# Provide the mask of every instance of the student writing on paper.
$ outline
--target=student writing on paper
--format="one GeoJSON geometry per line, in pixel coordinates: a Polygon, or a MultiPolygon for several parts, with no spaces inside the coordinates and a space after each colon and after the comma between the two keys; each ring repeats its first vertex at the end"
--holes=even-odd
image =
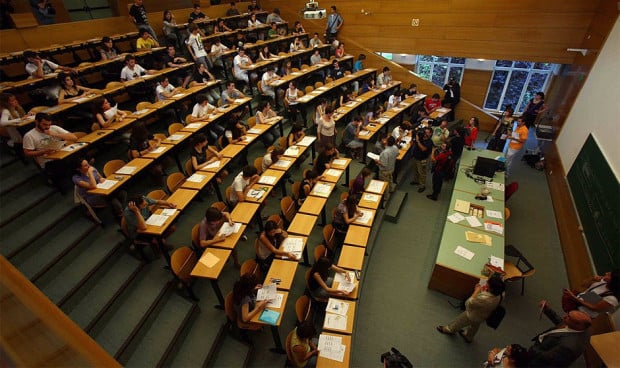
{"type": "Polygon", "coordinates": [[[339,153],[333,144],[329,143],[324,145],[324,150],[317,156],[316,160],[316,164],[314,170],[316,170],[318,175],[322,175],[326,169],[331,168],[331,164],[333,160],[339,158],[339,153]]]}
{"type": "Polygon", "coordinates": [[[372,174],[372,170],[368,167],[364,167],[356,177],[353,182],[349,190],[349,196],[355,196],[358,202],[361,196],[365,189],[365,180],[372,174]]]}
{"type": "Polygon", "coordinates": [[[254,166],[246,165],[242,170],[235,178],[231,186],[230,196],[228,200],[234,207],[238,202],[242,202],[246,200],[246,196],[252,186],[257,183],[260,178],[255,167],[254,166]]]}
{"type": "MultiPolygon", "coordinates": [[[[277,113],[271,109],[271,104],[267,101],[259,105],[259,109],[256,114],[256,124],[268,124],[273,119],[277,117],[277,113]]],[[[274,126],[268,130],[261,135],[261,139],[265,147],[266,148],[272,145],[280,136],[278,129],[274,126]]]]}
{"type": "Polygon", "coordinates": [[[262,287],[257,278],[254,274],[248,273],[241,276],[241,278],[233,285],[233,300],[235,311],[237,315],[237,324],[240,329],[258,330],[262,328],[261,324],[249,322],[253,317],[262,313],[269,301],[268,300],[256,301],[256,291],[262,287]]]}
{"type": "Polygon", "coordinates": [[[320,257],[311,268],[309,277],[307,281],[308,285],[307,285],[311,295],[314,299],[320,302],[327,302],[330,297],[338,297],[347,296],[349,293],[332,287],[333,281],[333,277],[330,276],[330,271],[337,272],[343,274],[348,281],[350,281],[348,272],[345,270],[332,264],[331,260],[327,257],[320,257]]]}
{"type": "Polygon", "coordinates": [[[296,206],[297,204],[297,209],[301,208],[301,207],[311,191],[314,186],[318,181],[322,179],[322,176],[319,176],[314,170],[310,170],[305,173],[305,178],[301,183],[297,197],[296,206]]]}
{"type": "Polygon", "coordinates": [[[354,196],[349,196],[343,201],[341,201],[337,208],[332,221],[332,225],[335,230],[334,238],[336,247],[342,246],[346,236],[350,224],[356,221],[356,219],[362,215],[357,206],[357,198],[354,196]]]}
{"type": "MultiPolygon", "coordinates": [[[[199,170],[212,163],[223,158],[222,154],[218,152],[214,146],[209,146],[206,135],[202,133],[197,133],[192,139],[192,143],[193,147],[190,152],[190,156],[192,167],[194,172],[199,170]]],[[[222,180],[228,175],[228,171],[224,169],[217,174],[216,179],[217,183],[221,184],[222,180]]]]}
{"type": "Polygon", "coordinates": [[[316,364],[316,357],[319,353],[317,347],[312,340],[316,335],[316,330],[311,320],[307,320],[300,324],[298,327],[293,330],[290,343],[290,349],[292,353],[294,367],[300,368],[309,366],[313,368],[316,364]]]}
{"type": "Polygon", "coordinates": [[[493,348],[488,353],[487,360],[483,365],[483,367],[500,367],[504,368],[519,367],[527,367],[529,358],[527,349],[518,344],[511,344],[502,349],[500,348],[493,348]]]}
{"type": "MultiPolygon", "coordinates": [[[[98,183],[102,183],[106,180],[100,174],[96,168],[90,165],[86,159],[81,159],[76,162],[74,167],[77,173],[73,175],[72,180],[77,190],[77,194],[89,204],[92,208],[100,208],[107,207],[105,197],[98,195],[89,193],[87,190],[96,189],[98,183]]],[[[119,219],[123,213],[122,204],[126,199],[126,191],[119,191],[117,197],[112,199],[113,214],[119,219]]]]}
{"type": "MultiPolygon", "coordinates": [[[[123,213],[123,218],[121,222],[121,226],[129,239],[141,239],[150,242],[156,242],[157,240],[154,236],[142,234],[141,233],[147,230],[147,226],[146,221],[152,214],[150,206],[155,206],[170,208],[176,208],[175,204],[162,200],[156,200],[140,195],[135,195],[129,199],[128,204],[123,213]]],[[[161,237],[161,241],[165,244],[165,239],[175,231],[175,226],[171,224],[161,237]]]]}
{"type": "MultiPolygon", "coordinates": [[[[221,211],[214,207],[209,207],[206,211],[203,219],[201,220],[199,228],[199,244],[202,249],[212,246],[227,239],[225,235],[220,234],[220,230],[225,221],[226,222],[233,227],[234,224],[229,213],[225,211],[221,211]]],[[[238,253],[236,249],[231,252],[234,261],[235,267],[240,268],[241,266],[238,259],[238,253]]]]}
{"type": "MultiPolygon", "coordinates": [[[[161,141],[149,133],[144,122],[140,121],[133,126],[129,141],[129,155],[130,159],[135,159],[147,154],[160,146],[161,141]]],[[[164,173],[162,165],[159,163],[150,164],[148,168],[154,183],[159,184],[163,184],[163,177],[164,173]]]]}
{"type": "Polygon", "coordinates": [[[305,136],[305,134],[303,130],[303,125],[300,123],[294,123],[291,128],[291,130],[288,135],[287,138],[287,144],[285,148],[287,148],[298,144],[305,136]]]}
{"type": "Polygon", "coordinates": [[[255,243],[256,260],[259,265],[263,275],[267,274],[275,256],[280,256],[295,260],[296,258],[294,254],[281,250],[280,248],[284,240],[288,237],[288,233],[284,230],[274,221],[269,220],[265,223],[263,232],[261,232],[255,243]]]}

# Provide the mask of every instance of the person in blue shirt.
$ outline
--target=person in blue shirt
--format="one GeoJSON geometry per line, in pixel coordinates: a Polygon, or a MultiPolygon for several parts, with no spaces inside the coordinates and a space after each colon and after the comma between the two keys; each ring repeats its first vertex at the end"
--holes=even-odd
{"type": "Polygon", "coordinates": [[[353,69],[353,73],[357,72],[364,69],[363,62],[366,58],[365,54],[360,54],[358,57],[357,61],[354,64],[353,69]]]}

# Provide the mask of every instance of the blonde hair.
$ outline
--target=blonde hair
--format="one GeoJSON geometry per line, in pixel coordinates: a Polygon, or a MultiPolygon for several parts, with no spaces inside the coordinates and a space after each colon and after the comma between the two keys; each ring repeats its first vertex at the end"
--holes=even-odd
{"type": "Polygon", "coordinates": [[[10,105],[9,100],[11,97],[16,97],[12,94],[8,93],[3,93],[5,94],[0,95],[0,107],[9,111],[10,114],[12,119],[15,119],[23,117],[26,113],[22,106],[18,103],[17,107],[14,107],[10,105]]]}

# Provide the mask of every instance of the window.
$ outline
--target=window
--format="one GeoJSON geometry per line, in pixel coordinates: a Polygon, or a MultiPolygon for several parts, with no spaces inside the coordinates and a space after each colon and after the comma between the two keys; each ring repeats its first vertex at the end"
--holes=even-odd
{"type": "Polygon", "coordinates": [[[427,55],[419,55],[416,65],[416,72],[421,78],[432,81],[435,84],[442,87],[448,82],[449,78],[454,78],[460,85],[463,75],[465,62],[466,58],[454,57],[443,57],[427,55]]]}
{"type": "Polygon", "coordinates": [[[377,53],[378,55],[388,60],[392,60],[393,59],[393,55],[392,53],[378,52],[377,53]]]}
{"type": "Polygon", "coordinates": [[[548,63],[539,63],[520,61],[498,60],[495,64],[493,75],[491,80],[484,105],[484,109],[496,111],[504,111],[507,105],[512,105],[516,113],[522,113],[528,102],[532,99],[536,92],[545,90],[548,85],[552,71],[556,68],[556,64],[548,63]]]}

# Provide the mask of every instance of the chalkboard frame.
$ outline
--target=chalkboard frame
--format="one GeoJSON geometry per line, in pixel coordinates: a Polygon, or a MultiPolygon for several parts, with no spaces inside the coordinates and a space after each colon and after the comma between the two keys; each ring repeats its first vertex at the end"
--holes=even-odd
{"type": "Polygon", "coordinates": [[[610,166],[593,135],[590,133],[568,173],[567,179],[573,199],[583,230],[596,272],[600,274],[620,267],[620,182],[610,166]]]}

